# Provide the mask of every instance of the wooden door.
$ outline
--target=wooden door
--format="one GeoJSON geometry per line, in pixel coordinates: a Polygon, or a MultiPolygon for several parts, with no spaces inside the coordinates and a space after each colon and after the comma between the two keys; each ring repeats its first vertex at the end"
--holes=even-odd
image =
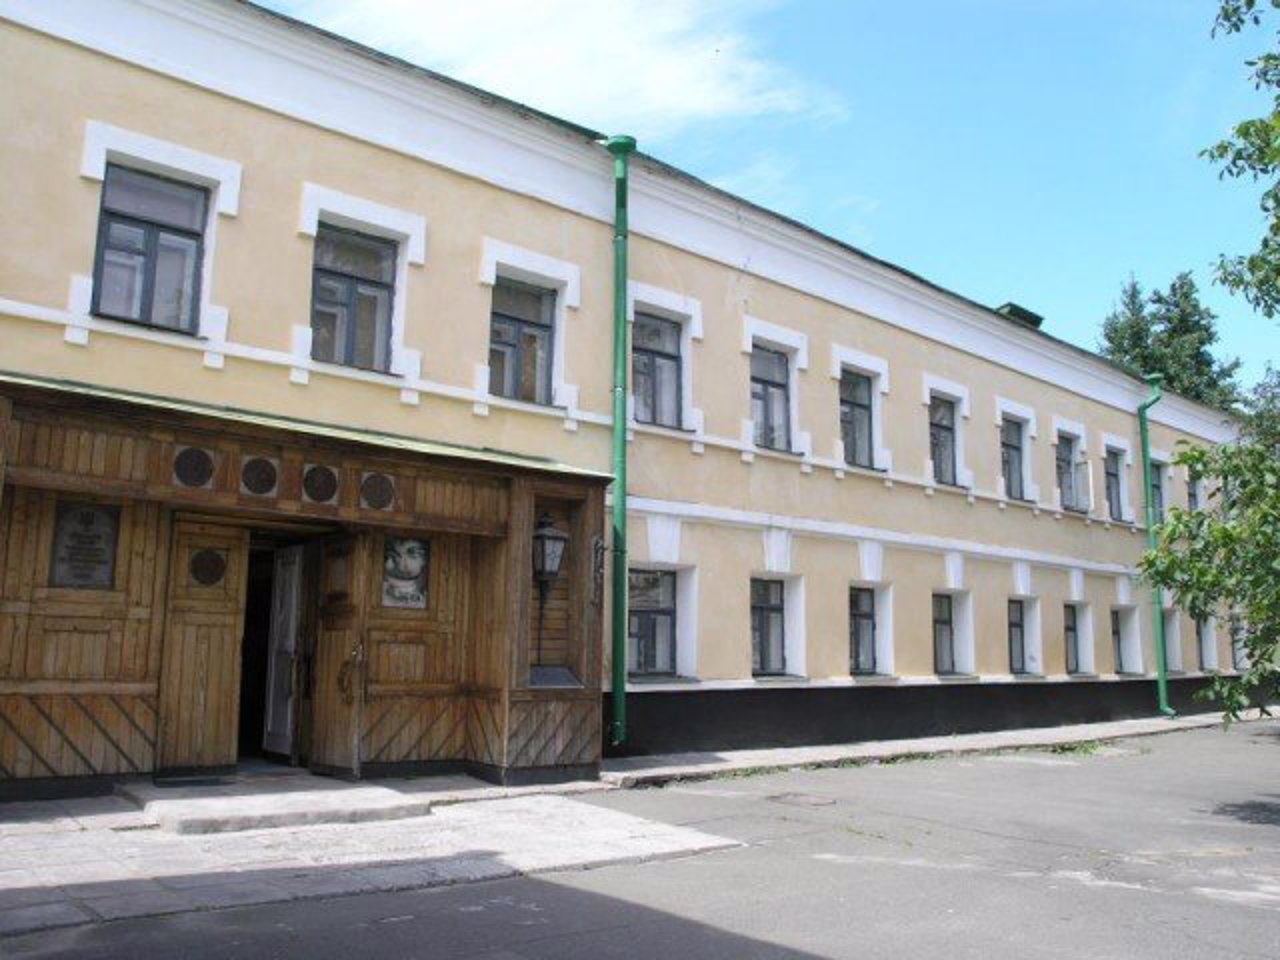
{"type": "Polygon", "coordinates": [[[246,529],[201,523],[181,522],[174,525],[159,701],[160,725],[157,766],[160,771],[203,770],[231,771],[237,759],[241,653],[247,577],[249,533],[246,529]]]}
{"type": "Polygon", "coordinates": [[[324,540],[320,551],[319,612],[314,646],[310,767],[317,772],[355,777],[359,775],[359,725],[364,693],[366,660],[363,632],[363,606],[366,544],[364,538],[356,535],[345,535],[324,540]]]}
{"type": "Polygon", "coordinates": [[[272,603],[268,647],[266,698],[264,715],[263,748],[268,751],[294,757],[294,745],[296,673],[302,577],[303,547],[297,546],[277,550],[274,555],[272,587],[272,603]]]}

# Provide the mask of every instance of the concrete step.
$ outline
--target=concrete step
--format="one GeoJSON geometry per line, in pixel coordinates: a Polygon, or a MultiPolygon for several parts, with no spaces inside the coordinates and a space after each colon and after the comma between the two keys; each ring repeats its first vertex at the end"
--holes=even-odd
{"type": "Polygon", "coordinates": [[[203,834],[333,823],[355,823],[426,816],[436,801],[428,795],[407,794],[380,786],[325,783],[318,788],[265,789],[259,784],[229,784],[201,787],[171,787],[142,782],[122,785],[118,792],[137,804],[160,829],[179,834],[203,834]]]}

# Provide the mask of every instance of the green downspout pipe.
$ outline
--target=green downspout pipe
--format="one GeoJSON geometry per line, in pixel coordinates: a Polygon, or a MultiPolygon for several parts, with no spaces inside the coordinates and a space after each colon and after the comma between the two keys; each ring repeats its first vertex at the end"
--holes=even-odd
{"type": "MultiPolygon", "coordinates": [[[[1158,519],[1152,493],[1152,464],[1149,437],[1148,410],[1162,399],[1163,374],[1152,374],[1144,378],[1153,392],[1138,408],[1145,501],[1145,518],[1148,549],[1153,551],[1157,544],[1156,528],[1158,519]]],[[[1171,717],[1177,715],[1168,702],[1168,689],[1167,652],[1162,588],[1158,585],[1153,588],[1153,621],[1156,643],[1158,709],[1161,714],[1171,717]]]]}
{"type": "Polygon", "coordinates": [[[637,147],[634,137],[620,135],[611,137],[604,144],[614,159],[615,207],[613,248],[614,254],[613,378],[612,431],[613,472],[612,503],[611,679],[612,713],[609,742],[615,746],[622,744],[627,736],[626,698],[626,653],[628,610],[628,571],[626,534],[627,514],[627,490],[626,394],[628,379],[627,284],[628,280],[628,159],[637,147]]]}

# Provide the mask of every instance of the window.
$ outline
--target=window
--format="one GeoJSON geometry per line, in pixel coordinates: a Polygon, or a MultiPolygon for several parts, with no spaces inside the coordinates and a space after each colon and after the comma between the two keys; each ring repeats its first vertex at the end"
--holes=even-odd
{"type": "Polygon", "coordinates": [[[671,572],[632,569],[629,573],[629,632],[628,671],[633,675],[673,675],[676,671],[676,574],[671,572]]]}
{"type": "Polygon", "coordinates": [[[1248,652],[1245,645],[1244,628],[1243,622],[1238,614],[1231,614],[1229,622],[1229,633],[1232,657],[1232,665],[1234,670],[1240,672],[1247,670],[1249,665],[1248,652]]]}
{"type": "Polygon", "coordinates": [[[1164,479],[1165,465],[1154,460],[1151,464],[1151,489],[1150,493],[1153,512],[1157,522],[1163,522],[1165,514],[1164,479]]]}
{"type": "Polygon", "coordinates": [[[955,651],[955,631],[953,615],[953,598],[946,594],[934,594],[932,599],[933,613],[933,629],[935,673],[942,675],[957,673],[955,651]]]}
{"type": "Polygon", "coordinates": [[[784,582],[777,580],[751,579],[751,618],[753,665],[753,675],[780,675],[785,673],[784,617],[784,582]]]}
{"type": "Polygon", "coordinates": [[[1118,609],[1111,609],[1110,614],[1110,621],[1115,667],[1117,673],[1124,674],[1136,672],[1133,665],[1129,661],[1125,632],[1124,613],[1118,609]]]}
{"type": "Polygon", "coordinates": [[[385,372],[390,369],[391,320],[397,252],[396,243],[320,223],[315,238],[312,297],[312,358],[320,361],[385,372]]]}
{"type": "Polygon", "coordinates": [[[1199,667],[1201,671],[1217,670],[1217,655],[1214,633],[1208,618],[1196,618],[1195,626],[1199,659],[1199,667]]]}
{"type": "Polygon", "coordinates": [[[872,407],[873,385],[871,377],[853,371],[843,370],[840,380],[840,423],[845,462],[851,465],[873,468],[873,428],[872,407]]]}
{"type": "Polygon", "coordinates": [[[1187,492],[1187,510],[1193,512],[1200,509],[1200,486],[1201,482],[1198,477],[1192,475],[1188,477],[1187,492]]]}
{"type": "Polygon", "coordinates": [[[754,441],[757,446],[784,451],[791,450],[789,419],[789,363],[786,353],[754,344],[751,355],[751,401],[754,426],[754,441]]]}
{"type": "Polygon", "coordinates": [[[1064,639],[1066,663],[1066,669],[1069,674],[1074,674],[1082,672],[1081,665],[1078,611],[1076,604],[1065,604],[1063,609],[1064,619],[1064,639]]]}
{"type": "Polygon", "coordinates": [[[1062,509],[1075,512],[1086,512],[1083,493],[1079,482],[1077,466],[1077,441],[1075,437],[1064,433],[1058,433],[1055,458],[1057,481],[1062,509]]]}
{"type": "Polygon", "coordinates": [[[1005,416],[1001,423],[1001,466],[1005,487],[1006,498],[1017,500],[1026,500],[1024,481],[1024,425],[1021,421],[1005,416]]]}
{"type": "Polygon", "coordinates": [[[957,484],[956,431],[955,419],[956,413],[956,405],[954,401],[934,394],[930,399],[929,408],[930,432],[930,452],[933,465],[934,477],[935,482],[953,486],[957,484]]]}
{"type": "Polygon", "coordinates": [[[632,330],[632,386],[634,398],[634,419],[638,422],[676,428],[681,428],[681,385],[680,346],[682,330],[678,322],[637,312],[632,330]]]}
{"type": "Polygon", "coordinates": [[[190,333],[195,332],[209,194],[206,189],[108,163],[103,186],[94,277],[92,309],[96,315],[190,333]]]}
{"type": "Polygon", "coordinates": [[[1105,489],[1109,518],[1114,521],[1123,521],[1124,517],[1121,478],[1123,452],[1117,448],[1106,448],[1104,461],[1105,489]]]}
{"type": "Polygon", "coordinates": [[[491,394],[548,406],[552,401],[553,328],[556,292],[499,277],[493,287],[489,361],[491,394]]]}
{"type": "Polygon", "coordinates": [[[1007,606],[1008,636],[1010,663],[1010,671],[1015,674],[1023,674],[1027,672],[1025,608],[1023,600],[1009,600],[1007,606]]]}
{"type": "Polygon", "coordinates": [[[855,674],[876,674],[875,591],[869,588],[853,587],[850,591],[849,599],[850,615],[850,648],[851,672],[855,674]]]}

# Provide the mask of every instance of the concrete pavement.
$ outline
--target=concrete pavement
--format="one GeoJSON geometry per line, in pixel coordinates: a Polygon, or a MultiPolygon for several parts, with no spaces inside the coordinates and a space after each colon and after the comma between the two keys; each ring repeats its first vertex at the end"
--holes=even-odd
{"type": "MultiPolygon", "coordinates": [[[[1280,722],[1266,721],[1231,728],[1193,730],[1121,742],[780,773],[552,799],[630,817],[629,823],[675,827],[738,844],[689,857],[417,891],[299,901],[75,927],[12,938],[0,945],[14,956],[249,958],[303,955],[320,960],[369,955],[492,960],[671,956],[683,958],[804,957],[1115,958],[1201,960],[1275,957],[1280,940],[1280,722]]],[[[243,834],[174,840],[218,842],[243,834]]]]}

